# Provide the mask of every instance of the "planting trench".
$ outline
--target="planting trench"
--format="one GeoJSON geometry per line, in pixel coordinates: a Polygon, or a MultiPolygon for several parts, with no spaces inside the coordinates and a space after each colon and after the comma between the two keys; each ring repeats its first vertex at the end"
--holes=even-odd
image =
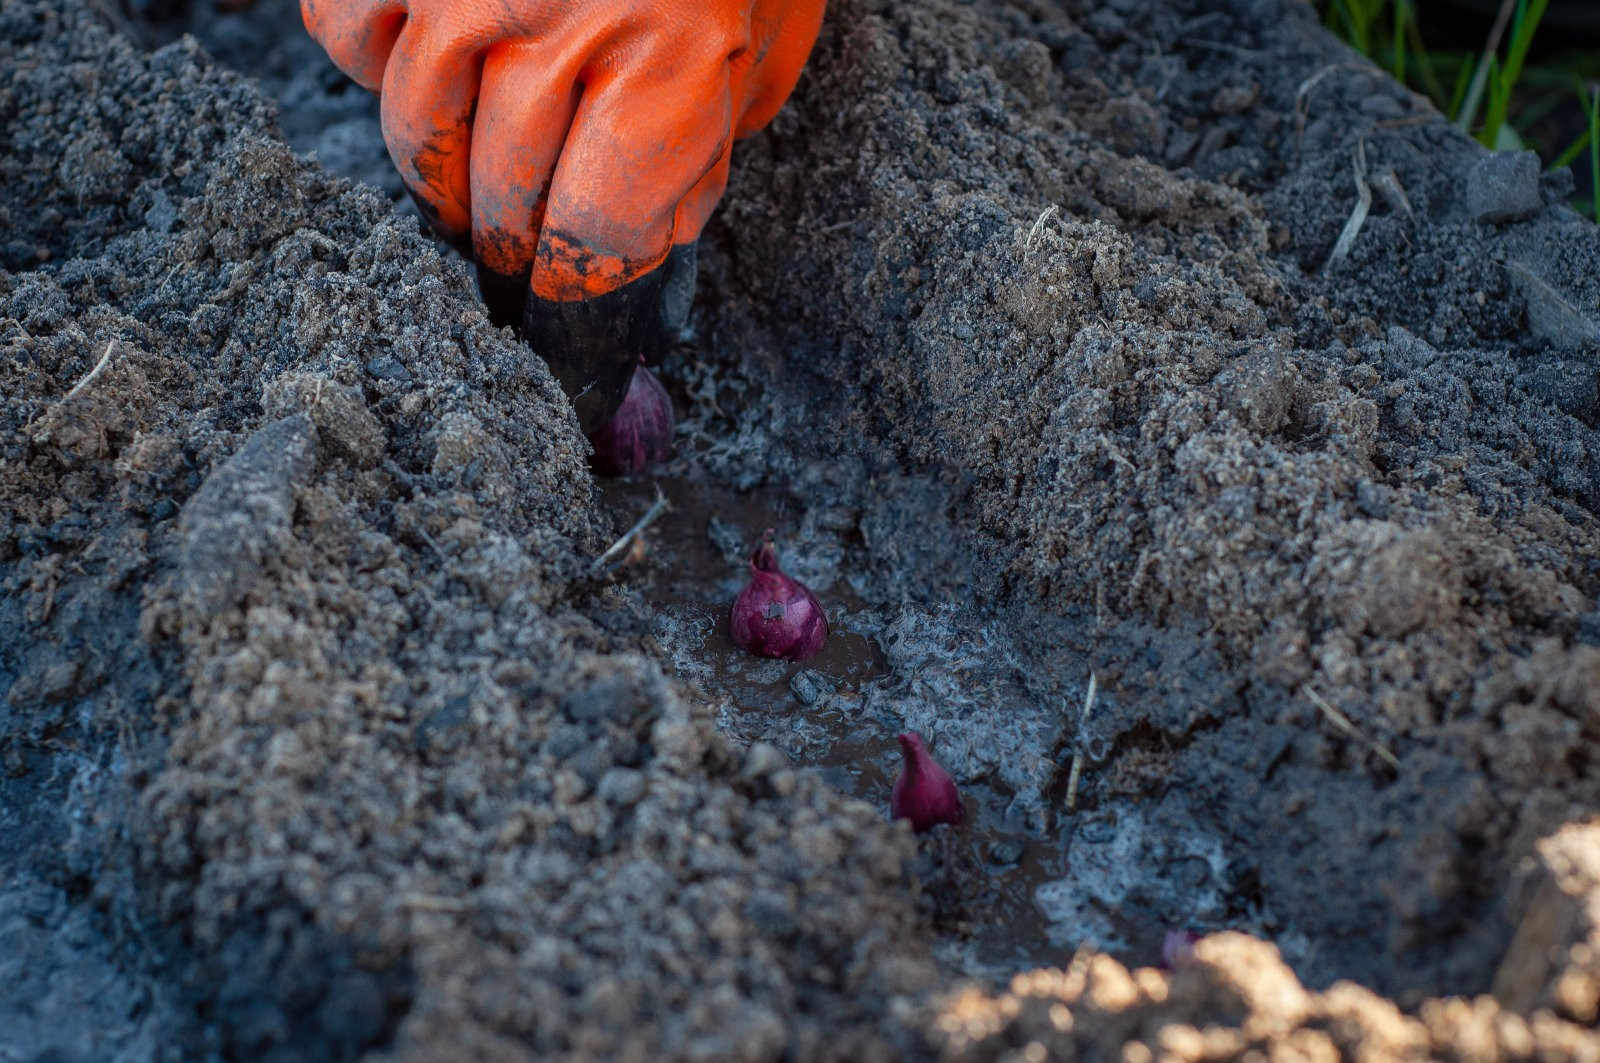
{"type": "MultiPolygon", "coordinates": [[[[281,3],[189,15],[204,46],[280,101],[276,127],[263,95],[179,41],[149,55],[107,36],[104,13],[37,2],[7,9],[5,324],[6,809],[19,839],[0,900],[38,1000],[14,1045],[78,1051],[80,1028],[37,1018],[95,1006],[122,1051],[228,1055],[537,1053],[856,1057],[930,1050],[985,1059],[1028,1042],[1092,1054],[1138,1038],[1185,1057],[1317,1036],[1349,1048],[1593,1050],[1600,716],[1600,410],[1596,232],[1559,205],[1560,177],[1519,187],[1417,100],[1338,49],[1295,5],[837,4],[801,90],[769,131],[741,148],[726,204],[706,237],[692,327],[663,367],[682,420],[677,457],[656,476],[590,489],[570,412],[540,363],[482,318],[465,268],[428,246],[383,159],[373,101],[328,68],[281,3]],[[836,629],[828,654],[805,668],[743,658],[720,627],[751,543],[776,526],[785,565],[819,591],[836,629]],[[966,790],[971,826],[920,843],[884,821],[898,729],[921,730],[966,790]],[[1129,967],[1153,963],[1167,928],[1246,931],[1279,951],[1215,937],[1170,984],[1077,951],[1092,943],[1129,967]],[[647,507],[659,482],[673,504],[634,563],[596,580],[586,563],[647,507]],[[1357,197],[1358,158],[1375,206],[1346,256],[1329,258],[1357,197]],[[382,187],[355,191],[278,146],[275,129],[332,170],[382,187]],[[1169,1031],[1209,1024],[1235,1036],[1197,1049],[1169,1031]],[[1012,984],[1011,973],[1072,962],[1066,975],[1012,984]],[[1082,754],[1076,808],[1066,806],[1070,762],[1082,754]],[[1100,696],[1080,722],[1090,672],[1100,696]]],[[[154,48],[173,26],[123,25],[154,48]]]]}

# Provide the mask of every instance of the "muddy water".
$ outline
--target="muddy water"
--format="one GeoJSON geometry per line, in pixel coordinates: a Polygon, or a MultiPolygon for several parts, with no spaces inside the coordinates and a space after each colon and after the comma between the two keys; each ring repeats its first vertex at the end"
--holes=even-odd
{"type": "MultiPolygon", "coordinates": [[[[654,634],[681,678],[696,686],[718,710],[722,729],[742,742],[766,741],[780,748],[797,764],[815,769],[834,787],[887,812],[890,790],[901,765],[895,735],[901,728],[892,703],[913,677],[896,674],[880,640],[889,624],[881,604],[865,601],[854,588],[869,583],[851,570],[846,544],[793,539],[800,518],[788,495],[770,489],[736,493],[677,463],[673,475],[602,482],[603,500],[619,527],[630,527],[662,491],[672,507],[644,533],[644,545],[622,576],[655,610],[654,634]],[[830,638],[821,655],[802,663],[759,659],[735,647],[728,633],[728,608],[746,579],[748,553],[766,528],[775,528],[782,564],[795,575],[804,574],[829,614],[830,638]]],[[[1079,942],[1034,902],[1037,891],[1068,879],[1070,847],[1080,826],[1111,841],[1116,819],[1086,808],[1083,817],[1055,816],[1051,831],[1032,830],[1007,788],[959,776],[969,819],[962,829],[939,828],[921,840],[923,899],[943,937],[939,947],[949,960],[973,974],[1000,974],[1028,966],[1063,962],[1079,942]]],[[[1110,925],[1125,960],[1152,963],[1166,924],[1123,910],[1110,925]]]]}

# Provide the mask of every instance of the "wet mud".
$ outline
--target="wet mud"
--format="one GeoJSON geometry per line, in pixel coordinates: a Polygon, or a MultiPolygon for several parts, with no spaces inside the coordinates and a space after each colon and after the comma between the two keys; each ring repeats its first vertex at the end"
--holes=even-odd
{"type": "MultiPolygon", "coordinates": [[[[602,503],[618,528],[627,528],[662,495],[672,508],[645,531],[623,578],[650,604],[652,634],[676,670],[717,713],[718,727],[744,744],[767,743],[797,764],[812,767],[834,789],[885,811],[901,765],[896,736],[903,727],[911,677],[896,673],[878,640],[887,636],[880,603],[868,603],[854,588],[871,582],[849,568],[853,559],[845,543],[812,526],[812,536],[792,542],[782,534],[798,509],[791,498],[774,490],[736,492],[696,475],[612,481],[602,486],[602,503]],[[748,560],[766,528],[777,529],[780,563],[819,594],[830,623],[830,636],[821,653],[803,662],[763,660],[735,646],[729,634],[729,605],[748,579],[748,560]]],[[[1011,972],[1019,967],[1060,962],[1078,942],[1054,933],[1034,897],[1039,888],[1064,877],[1070,832],[1031,832],[1012,810],[1013,792],[985,777],[969,777],[963,796],[968,819],[959,832],[941,828],[923,843],[924,906],[943,936],[939,949],[954,965],[975,975],[1011,972]]],[[[1143,955],[1119,936],[1101,937],[1102,945],[1134,964],[1158,954],[1149,948],[1165,928],[1147,924],[1135,936],[1143,955]]],[[[978,649],[959,639],[930,651],[953,662],[978,649]]]]}
{"type": "Polygon", "coordinates": [[[1600,792],[1592,765],[1600,731],[1600,243],[1563,205],[1565,177],[1492,164],[1421,102],[1343,50],[1295,3],[836,3],[799,91],[769,130],[739,148],[726,201],[701,244],[699,296],[662,374],[681,416],[675,459],[650,478],[594,483],[571,408],[535,353],[487,319],[467,266],[422,233],[386,162],[373,100],[336,74],[275,0],[232,14],[200,4],[164,20],[67,0],[23,0],[0,10],[0,430],[0,795],[2,1054],[75,1058],[1118,1058],[1222,1059],[1249,1053],[1578,1057],[1593,1052],[1600,1009],[1600,792]],[[835,624],[829,649],[803,666],[747,658],[727,640],[726,612],[764,527],[835,624]],[[903,729],[919,730],[963,787],[970,825],[917,838],[886,814],[903,729]],[[598,574],[592,562],[656,497],[673,503],[623,565],[598,574]],[[1177,971],[1150,970],[1174,927],[1207,933],[1177,971]],[[1363,187],[1373,206],[1353,244],[1336,250],[1363,187]]]}

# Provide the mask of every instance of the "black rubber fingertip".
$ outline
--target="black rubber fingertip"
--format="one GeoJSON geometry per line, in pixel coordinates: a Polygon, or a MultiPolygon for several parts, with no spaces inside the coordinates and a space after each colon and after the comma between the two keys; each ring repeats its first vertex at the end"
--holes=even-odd
{"type": "Polygon", "coordinates": [[[668,340],[679,341],[689,336],[689,321],[697,285],[697,242],[674,245],[661,268],[664,277],[661,302],[662,323],[668,340]]]}
{"type": "Polygon", "coordinates": [[[642,358],[648,365],[658,363],[667,344],[661,311],[663,270],[659,267],[616,290],[593,299],[571,302],[553,302],[529,295],[522,318],[523,337],[544,360],[573,403],[583,432],[591,434],[612,417],[624,398],[635,368],[642,358]]]}
{"type": "Polygon", "coordinates": [[[479,289],[492,323],[497,327],[511,326],[518,327],[522,325],[528,293],[528,272],[512,276],[497,273],[480,263],[475,267],[479,289]]]}

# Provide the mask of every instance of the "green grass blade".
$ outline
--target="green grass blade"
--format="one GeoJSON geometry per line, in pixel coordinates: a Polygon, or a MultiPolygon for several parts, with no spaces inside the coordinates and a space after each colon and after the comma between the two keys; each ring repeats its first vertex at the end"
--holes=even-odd
{"type": "Polygon", "coordinates": [[[1395,79],[1403,84],[1406,83],[1407,61],[1405,28],[1409,20],[1410,0],[1394,0],[1392,29],[1394,54],[1392,69],[1395,79]]]}
{"type": "Polygon", "coordinates": [[[1499,142],[1499,132],[1506,123],[1506,116],[1510,109],[1510,97],[1522,75],[1522,64],[1528,56],[1528,47],[1533,41],[1533,35],[1539,32],[1539,19],[1544,18],[1544,10],[1551,0],[1517,0],[1517,15],[1510,31],[1510,45],[1506,52],[1506,65],[1500,69],[1498,90],[1490,94],[1490,111],[1483,124],[1486,145],[1493,147],[1499,142]]]}
{"type": "Polygon", "coordinates": [[[1526,55],[1548,5],[1548,0],[1533,0],[1524,11],[1519,3],[1519,16],[1515,24],[1504,70],[1507,94],[1514,88],[1521,76],[1526,55]]]}
{"type": "Polygon", "coordinates": [[[1460,125],[1458,121],[1474,68],[1473,62],[1469,56],[1460,63],[1455,86],[1450,98],[1450,103],[1446,113],[1450,120],[1460,125]]]}
{"type": "Polygon", "coordinates": [[[1600,225],[1600,85],[1591,86],[1591,100],[1589,110],[1589,142],[1592,183],[1593,211],[1596,222],[1600,225]]]}
{"type": "Polygon", "coordinates": [[[1349,6],[1352,16],[1352,39],[1357,50],[1364,56],[1370,57],[1372,53],[1371,40],[1371,26],[1372,8],[1365,0],[1349,0],[1349,6]]]}
{"type": "Polygon", "coordinates": [[[1465,86],[1465,91],[1456,114],[1455,122],[1462,131],[1469,131],[1476,119],[1478,108],[1487,85],[1493,63],[1492,57],[1485,57],[1470,68],[1470,80],[1465,86]]]}
{"type": "Polygon", "coordinates": [[[1498,81],[1490,93],[1490,104],[1481,140],[1491,147],[1497,146],[1501,128],[1506,122],[1511,96],[1520,78],[1527,52],[1548,4],[1548,0],[1519,0],[1506,60],[1497,75],[1491,74],[1491,80],[1498,81]]]}
{"type": "Polygon", "coordinates": [[[1558,156],[1550,163],[1548,169],[1557,170],[1571,165],[1590,143],[1591,133],[1586,129],[1558,156]]]}
{"type": "Polygon", "coordinates": [[[1484,84],[1487,97],[1487,104],[1484,124],[1477,136],[1478,141],[1490,149],[1495,151],[1500,127],[1504,120],[1505,105],[1508,100],[1507,86],[1497,57],[1491,56],[1484,84]]]}
{"type": "Polygon", "coordinates": [[[1493,62],[1498,56],[1502,35],[1514,13],[1523,12],[1525,0],[1503,0],[1484,47],[1481,59],[1475,65],[1475,69],[1464,100],[1455,119],[1456,127],[1463,132],[1469,132],[1477,118],[1478,109],[1487,88],[1493,62]]]}

